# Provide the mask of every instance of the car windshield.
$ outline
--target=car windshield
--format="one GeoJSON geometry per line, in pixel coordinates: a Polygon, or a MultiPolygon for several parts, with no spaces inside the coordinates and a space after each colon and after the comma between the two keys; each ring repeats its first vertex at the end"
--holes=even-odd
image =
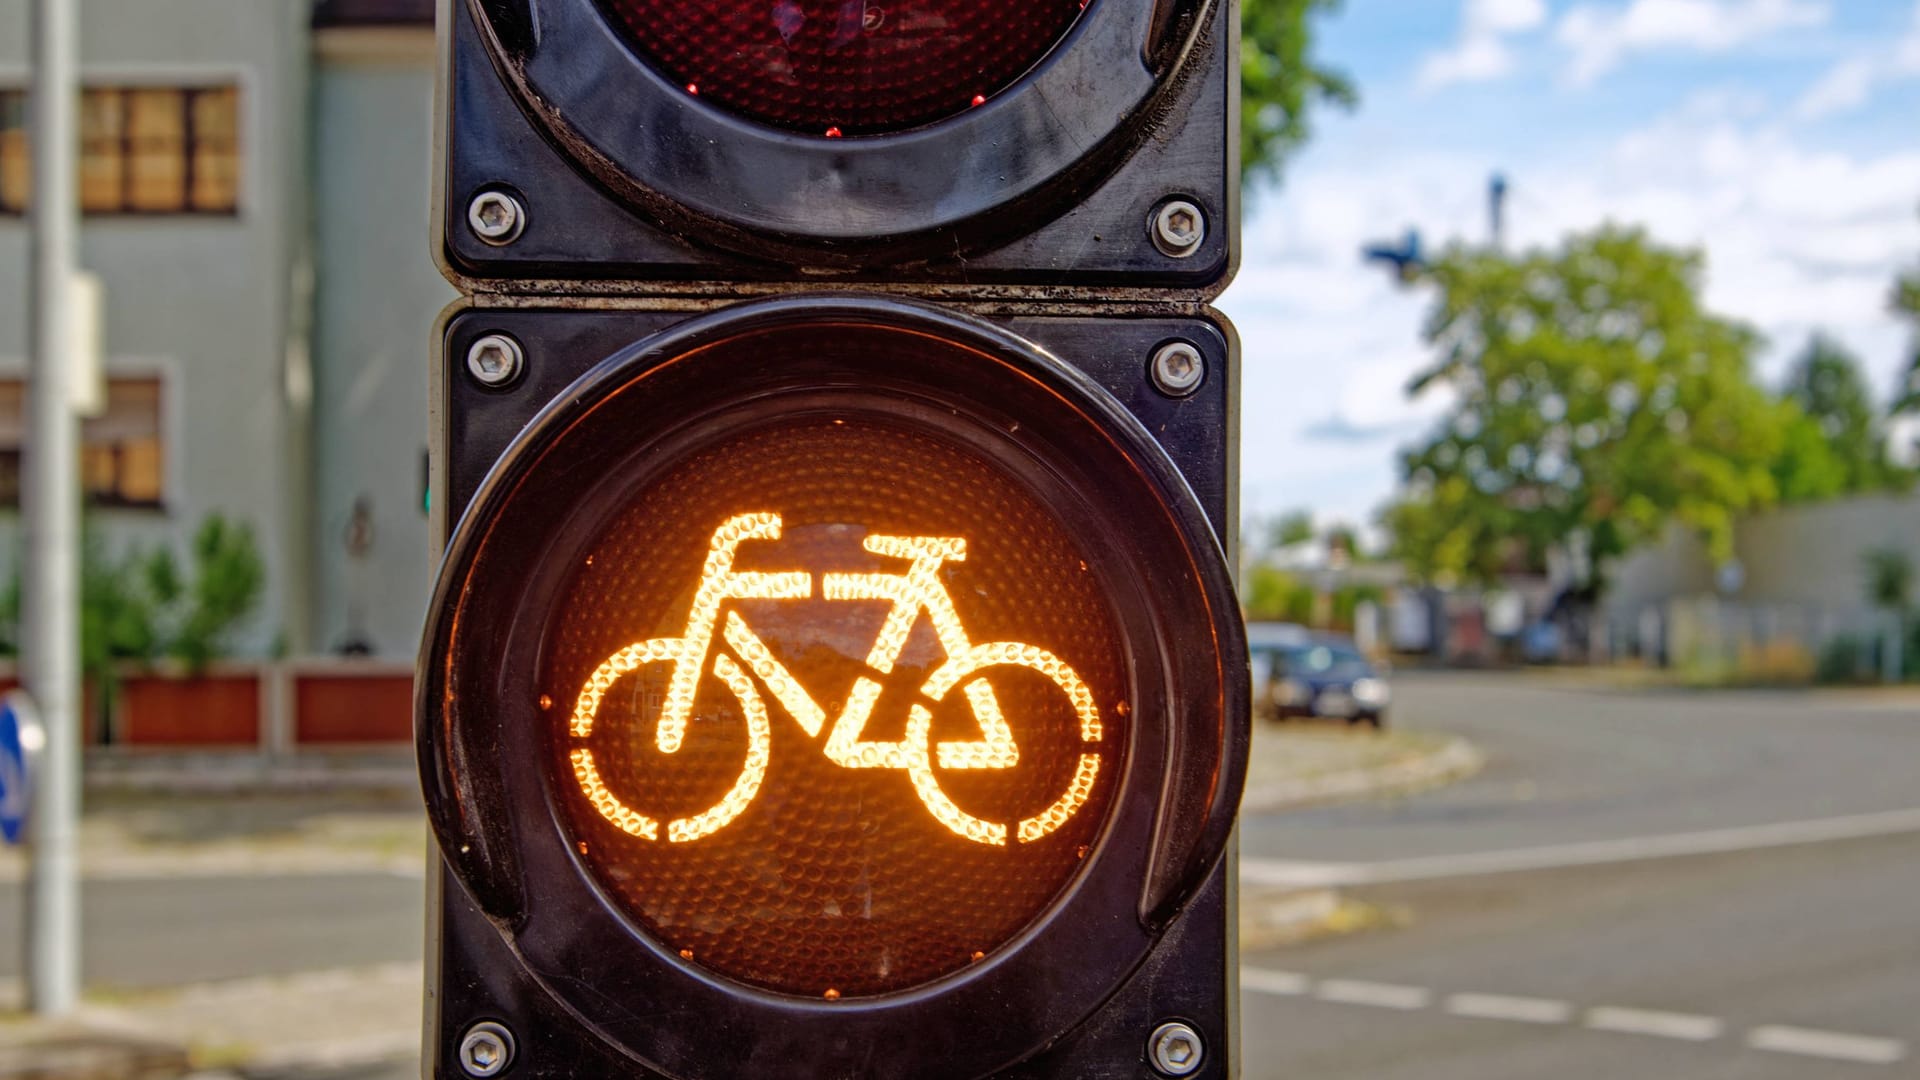
{"type": "Polygon", "coordinates": [[[1353,648],[1333,644],[1317,643],[1283,651],[1278,659],[1281,667],[1286,674],[1306,676],[1356,676],[1365,674],[1369,671],[1365,659],[1353,648]]]}

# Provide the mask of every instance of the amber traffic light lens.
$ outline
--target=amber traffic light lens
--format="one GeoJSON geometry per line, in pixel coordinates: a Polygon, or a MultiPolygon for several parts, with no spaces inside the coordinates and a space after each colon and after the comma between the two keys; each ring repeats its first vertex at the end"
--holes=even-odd
{"type": "Polygon", "coordinates": [[[638,482],[586,542],[548,625],[540,681],[550,780],[577,857],[616,906],[653,939],[696,967],[757,987],[816,999],[887,993],[963,970],[1007,944],[1067,890],[1095,843],[1117,786],[1129,710],[1121,640],[1096,567],[1065,524],[999,458],[944,431],[868,407],[836,408],[830,395],[801,415],[744,424],[638,482]]]}
{"type": "Polygon", "coordinates": [[[732,111],[770,125],[817,135],[858,135],[900,131],[955,115],[1002,92],[1048,53],[1080,16],[1083,0],[625,0],[602,0],[616,26],[624,29],[639,53],[677,86],[732,111]]]}

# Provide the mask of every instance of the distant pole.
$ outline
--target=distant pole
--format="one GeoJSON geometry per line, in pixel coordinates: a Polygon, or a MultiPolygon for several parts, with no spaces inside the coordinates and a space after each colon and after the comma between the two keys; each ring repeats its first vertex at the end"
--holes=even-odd
{"type": "Polygon", "coordinates": [[[69,294],[76,265],[77,31],[74,0],[32,0],[31,138],[31,270],[29,402],[22,508],[26,535],[22,653],[23,679],[39,710],[48,738],[33,789],[30,825],[30,874],[25,925],[29,1007],[38,1014],[57,1016],[76,1007],[79,988],[79,915],[76,846],[80,749],[78,424],[71,390],[75,321],[69,314],[69,294]]]}
{"type": "Polygon", "coordinates": [[[1503,174],[1496,172],[1491,175],[1488,186],[1490,238],[1492,246],[1496,251],[1504,250],[1505,230],[1504,206],[1508,189],[1507,182],[1503,174]]]}

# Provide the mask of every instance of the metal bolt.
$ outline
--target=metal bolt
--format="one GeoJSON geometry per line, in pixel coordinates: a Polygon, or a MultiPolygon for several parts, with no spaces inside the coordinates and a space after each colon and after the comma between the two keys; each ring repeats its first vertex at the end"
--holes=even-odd
{"type": "Polygon", "coordinates": [[[1199,248],[1205,237],[1205,221],[1201,209],[1194,202],[1181,198],[1174,198],[1161,203],[1156,209],[1151,220],[1151,234],[1154,244],[1162,253],[1175,258],[1192,256],[1199,248]]]}
{"type": "Polygon", "coordinates": [[[470,227],[481,240],[493,246],[503,246],[511,243],[519,237],[525,225],[526,211],[518,200],[504,191],[488,190],[477,194],[470,203],[467,215],[470,227]]]}
{"type": "Polygon", "coordinates": [[[1173,341],[1161,346],[1153,355],[1151,363],[1151,378],[1157,389],[1166,396],[1179,398],[1192,394],[1203,381],[1205,374],[1204,361],[1196,346],[1184,341],[1173,341]]]}
{"type": "Polygon", "coordinates": [[[524,354],[518,342],[505,334],[493,333],[481,337],[473,342],[467,354],[467,365],[471,374],[482,384],[491,387],[502,387],[514,380],[524,366],[524,354]]]}
{"type": "Polygon", "coordinates": [[[483,1078],[498,1076],[510,1065],[514,1051],[514,1043],[510,1032],[501,1024],[489,1020],[473,1025],[463,1036],[459,1049],[459,1061],[462,1068],[470,1077],[483,1078]]]}
{"type": "Polygon", "coordinates": [[[1189,1025],[1175,1020],[1161,1024],[1154,1031],[1149,1042],[1151,1061],[1154,1069],[1164,1075],[1177,1077],[1189,1075],[1199,1070],[1204,1058],[1204,1049],[1200,1035],[1189,1025]]]}

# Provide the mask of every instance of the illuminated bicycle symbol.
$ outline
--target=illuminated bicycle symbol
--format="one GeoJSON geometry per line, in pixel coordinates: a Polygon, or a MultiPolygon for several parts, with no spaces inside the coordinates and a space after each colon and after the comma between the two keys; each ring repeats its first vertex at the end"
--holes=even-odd
{"type": "MultiPolygon", "coordinates": [[[[712,652],[711,670],[738,700],[746,721],[749,743],[741,774],[721,800],[702,812],[664,822],[668,842],[694,841],[724,828],[751,804],[765,778],[771,747],[769,715],[755,677],[812,738],[828,730],[822,753],[841,768],[903,769],[931,815],[956,834],[981,844],[1006,845],[1008,827],[967,814],[941,789],[932,764],[953,770],[1013,768],[1020,751],[991,685],[980,672],[993,667],[1021,667],[1042,675],[1066,694],[1076,714],[1082,743],[1099,743],[1103,730],[1092,693],[1072,668],[1046,649],[1015,642],[971,643],[939,573],[942,563],[965,559],[964,538],[869,535],[862,544],[869,553],[910,561],[900,573],[824,573],[821,594],[828,600],[890,601],[891,607],[864,662],[882,675],[891,671],[922,611],[928,616],[946,658],[922,683],[918,692],[938,703],[957,687],[964,693],[982,738],[930,744],[932,716],[921,704],[911,706],[904,739],[872,741],[862,736],[883,687],[865,676],[858,678],[829,730],[827,715],[736,611],[728,612],[722,634],[733,655],[712,649],[720,608],[728,600],[793,600],[811,597],[812,575],[807,572],[745,572],[732,569],[736,550],[743,541],[779,539],[781,515],[763,512],[732,516],[713,533],[683,636],[642,641],[615,652],[590,675],[577,700],[568,729],[575,741],[589,738],[604,697],[618,679],[649,663],[673,664],[654,738],[661,753],[678,752],[692,714],[696,689],[712,652]]],[[[576,745],[569,756],[581,789],[602,816],[629,835],[657,841],[663,822],[623,803],[601,780],[590,749],[576,745]]],[[[1067,789],[1049,806],[1017,823],[1017,840],[1036,841],[1062,826],[1088,800],[1099,768],[1098,754],[1082,751],[1067,789]]]]}

